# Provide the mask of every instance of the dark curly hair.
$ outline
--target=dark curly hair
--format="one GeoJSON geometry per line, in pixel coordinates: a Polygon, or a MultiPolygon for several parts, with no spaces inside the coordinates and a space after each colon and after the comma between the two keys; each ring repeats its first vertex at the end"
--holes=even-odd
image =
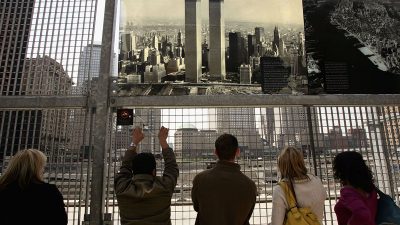
{"type": "Polygon", "coordinates": [[[374,188],[374,182],[372,173],[370,169],[366,164],[361,154],[357,152],[353,151],[348,151],[337,154],[333,162],[334,178],[339,179],[342,183],[346,183],[356,188],[359,188],[366,192],[370,193],[374,188]]]}

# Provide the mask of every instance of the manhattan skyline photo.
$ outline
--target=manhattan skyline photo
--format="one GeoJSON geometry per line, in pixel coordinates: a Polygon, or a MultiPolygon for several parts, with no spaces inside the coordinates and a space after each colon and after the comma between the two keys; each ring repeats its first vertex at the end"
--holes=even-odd
{"type": "Polygon", "coordinates": [[[231,94],[307,94],[307,75],[304,36],[304,30],[301,0],[295,1],[267,1],[253,0],[244,2],[239,0],[225,1],[218,0],[208,1],[183,0],[179,1],[156,1],[122,1],[120,6],[119,23],[118,81],[119,87],[118,95],[126,96],[147,95],[208,95],[231,94]]]}

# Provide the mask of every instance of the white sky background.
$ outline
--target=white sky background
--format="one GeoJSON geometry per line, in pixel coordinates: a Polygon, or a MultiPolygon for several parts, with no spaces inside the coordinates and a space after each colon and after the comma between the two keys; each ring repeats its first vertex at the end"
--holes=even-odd
{"type": "Polygon", "coordinates": [[[94,44],[101,44],[103,27],[104,17],[105,4],[105,0],[98,0],[97,11],[96,16],[95,31],[94,40],[94,44]]]}
{"type": "MultiPolygon", "coordinates": [[[[303,17],[302,0],[225,0],[224,3],[225,15],[226,21],[232,21],[279,24],[303,24],[303,17]]],[[[167,19],[180,20],[184,21],[184,0],[121,0],[121,17],[123,18],[133,19],[139,23],[144,24],[150,19],[167,19]]],[[[204,18],[208,17],[208,0],[202,0],[202,17],[204,18]]]]}

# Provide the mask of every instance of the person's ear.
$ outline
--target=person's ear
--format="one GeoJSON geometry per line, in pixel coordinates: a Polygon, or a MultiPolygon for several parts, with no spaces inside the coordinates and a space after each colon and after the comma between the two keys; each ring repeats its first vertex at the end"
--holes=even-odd
{"type": "Polygon", "coordinates": [[[153,173],[152,171],[153,176],[156,176],[156,169],[153,169],[153,173]]]}
{"type": "Polygon", "coordinates": [[[214,149],[214,155],[217,156],[218,159],[219,157],[216,149],[214,149]]]}
{"type": "Polygon", "coordinates": [[[240,156],[240,148],[237,148],[235,155],[236,158],[240,156]]]}

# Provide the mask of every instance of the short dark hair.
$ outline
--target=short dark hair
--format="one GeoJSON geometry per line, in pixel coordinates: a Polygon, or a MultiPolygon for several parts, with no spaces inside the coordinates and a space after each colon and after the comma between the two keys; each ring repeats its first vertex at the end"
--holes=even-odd
{"type": "Polygon", "coordinates": [[[225,133],[218,137],[216,141],[215,142],[215,147],[217,155],[220,160],[231,160],[235,158],[236,151],[238,148],[238,142],[236,137],[230,134],[225,133]]]}
{"type": "Polygon", "coordinates": [[[132,171],[134,175],[139,174],[153,174],[153,172],[156,167],[156,163],[154,155],[150,153],[139,153],[132,161],[132,171]]]}
{"type": "Polygon", "coordinates": [[[350,185],[356,188],[359,188],[369,193],[374,189],[373,178],[372,172],[363,159],[362,155],[360,153],[353,151],[340,152],[342,153],[337,154],[333,162],[334,177],[342,182],[346,182],[350,185]]]}

